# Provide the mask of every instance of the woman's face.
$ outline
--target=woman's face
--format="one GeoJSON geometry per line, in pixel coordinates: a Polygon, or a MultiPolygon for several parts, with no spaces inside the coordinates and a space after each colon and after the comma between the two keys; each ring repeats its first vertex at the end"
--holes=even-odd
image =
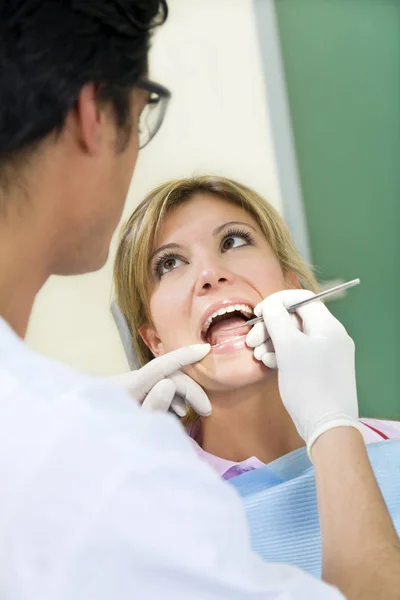
{"type": "Polygon", "coordinates": [[[252,309],[263,299],[274,292],[295,286],[296,277],[285,278],[279,263],[271,248],[254,219],[240,206],[213,195],[198,195],[168,214],[156,240],[151,266],[150,311],[153,325],[141,328],[141,335],[156,357],[183,346],[208,341],[212,346],[211,352],[204,360],[184,370],[207,391],[234,389],[260,381],[269,376],[271,371],[254,359],[252,351],[244,344],[249,327],[244,327],[238,330],[226,331],[228,327],[239,324],[251,317],[252,309]]]}

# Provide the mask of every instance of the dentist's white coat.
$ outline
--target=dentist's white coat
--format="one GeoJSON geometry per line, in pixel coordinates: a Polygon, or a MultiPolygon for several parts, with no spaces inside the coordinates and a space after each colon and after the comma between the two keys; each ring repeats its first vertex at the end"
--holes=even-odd
{"type": "Polygon", "coordinates": [[[81,375],[66,367],[32,353],[0,318],[0,599],[5,600],[217,600],[338,600],[343,597],[334,589],[289,566],[263,563],[250,549],[245,517],[239,499],[229,485],[221,482],[208,466],[200,462],[177,422],[170,416],[145,413],[125,394],[107,383],[81,375]]]}

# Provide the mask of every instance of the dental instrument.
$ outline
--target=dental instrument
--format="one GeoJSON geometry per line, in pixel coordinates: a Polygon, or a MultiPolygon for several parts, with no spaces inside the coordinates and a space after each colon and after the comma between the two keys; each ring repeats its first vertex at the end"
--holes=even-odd
{"type": "MultiPolygon", "coordinates": [[[[293,313],[299,308],[317,300],[333,295],[343,290],[348,289],[357,285],[361,283],[359,278],[358,278],[323,291],[310,298],[297,303],[291,306],[287,309],[289,313],[293,313]]],[[[242,324],[224,329],[224,331],[228,331],[238,329],[242,327],[256,324],[263,321],[263,317],[261,316],[249,320],[242,323],[242,324]]]]}

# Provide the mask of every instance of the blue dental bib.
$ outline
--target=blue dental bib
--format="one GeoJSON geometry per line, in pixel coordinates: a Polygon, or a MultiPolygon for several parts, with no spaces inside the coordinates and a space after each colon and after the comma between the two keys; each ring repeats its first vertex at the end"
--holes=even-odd
{"type": "MultiPolygon", "coordinates": [[[[243,500],[249,526],[253,548],[263,559],[273,562],[282,562],[295,565],[316,576],[321,577],[321,545],[314,471],[305,448],[301,448],[258,469],[244,473],[227,481],[238,491],[243,500]]],[[[367,450],[374,472],[396,528],[400,533],[400,441],[393,440],[369,444],[367,450]]]]}

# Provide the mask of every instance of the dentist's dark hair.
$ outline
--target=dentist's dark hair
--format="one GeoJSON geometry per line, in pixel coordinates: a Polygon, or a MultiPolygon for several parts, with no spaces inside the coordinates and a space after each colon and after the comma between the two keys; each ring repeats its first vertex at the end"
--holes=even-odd
{"type": "Polygon", "coordinates": [[[61,131],[68,113],[76,101],[83,86],[91,81],[98,87],[98,101],[110,103],[114,110],[117,127],[130,135],[129,108],[130,93],[140,77],[147,73],[147,57],[152,29],[166,20],[168,11],[166,0],[0,0],[0,187],[7,186],[11,172],[8,167],[20,159],[24,162],[41,141],[50,134],[61,131]]]}

